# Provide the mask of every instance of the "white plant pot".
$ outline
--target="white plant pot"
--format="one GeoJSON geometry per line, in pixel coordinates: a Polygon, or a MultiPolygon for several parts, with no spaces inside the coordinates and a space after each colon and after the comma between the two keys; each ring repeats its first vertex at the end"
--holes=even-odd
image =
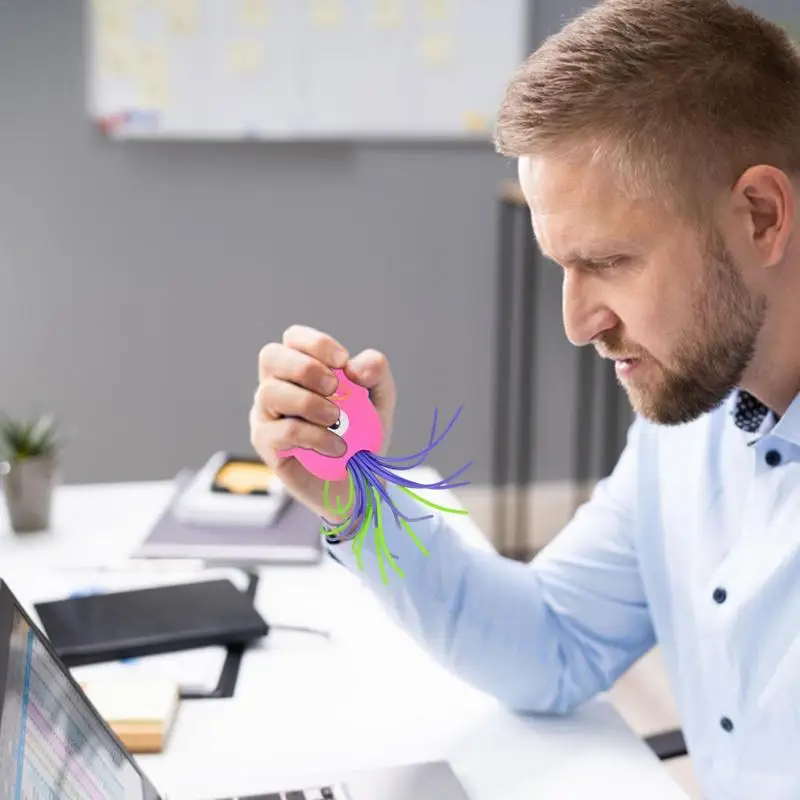
{"type": "Polygon", "coordinates": [[[39,456],[13,460],[7,463],[2,483],[9,518],[13,532],[20,533],[44,530],[50,526],[53,494],[58,477],[58,459],[54,456],[39,456]]]}

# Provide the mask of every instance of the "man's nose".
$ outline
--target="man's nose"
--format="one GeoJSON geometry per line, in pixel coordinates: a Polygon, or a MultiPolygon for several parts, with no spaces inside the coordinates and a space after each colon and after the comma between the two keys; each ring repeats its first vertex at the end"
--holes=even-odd
{"type": "Polygon", "coordinates": [[[590,276],[582,275],[575,273],[565,272],[563,281],[562,298],[562,310],[565,333],[569,341],[576,346],[587,345],[604,332],[615,328],[619,321],[614,313],[603,300],[601,292],[590,276]]]}

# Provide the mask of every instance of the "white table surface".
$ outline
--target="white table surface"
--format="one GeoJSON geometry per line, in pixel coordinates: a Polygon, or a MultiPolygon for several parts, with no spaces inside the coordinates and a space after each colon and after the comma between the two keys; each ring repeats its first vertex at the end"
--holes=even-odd
{"type": "MultiPolygon", "coordinates": [[[[519,717],[445,671],[410,640],[381,609],[376,599],[339,565],[328,558],[321,566],[262,568],[256,605],[270,624],[313,626],[331,632],[331,638],[276,630],[257,648],[245,654],[234,699],[184,701],[164,753],[137,757],[144,770],[170,800],[192,800],[262,792],[280,783],[317,775],[328,781],[332,772],[439,758],[449,760],[473,800],[536,800],[612,796],[617,800],[687,800],[650,749],[630,730],[605,696],[598,697],[569,718],[519,717]]],[[[55,496],[51,531],[14,536],[0,498],[0,577],[21,587],[43,570],[122,559],[142,540],[170,497],[170,481],[60,486],[55,496]]],[[[452,522],[474,546],[489,547],[469,518],[451,514],[452,522]]],[[[436,491],[429,495],[445,505],[459,505],[452,492],[436,491]]],[[[424,466],[416,471],[427,481],[437,474],[424,466]]]]}

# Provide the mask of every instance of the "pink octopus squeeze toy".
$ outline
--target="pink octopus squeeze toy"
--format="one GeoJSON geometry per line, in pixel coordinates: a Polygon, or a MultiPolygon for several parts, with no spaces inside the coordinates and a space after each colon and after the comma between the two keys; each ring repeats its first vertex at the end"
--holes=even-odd
{"type": "Polygon", "coordinates": [[[341,457],[326,456],[312,449],[297,447],[278,453],[282,456],[295,456],[311,474],[325,481],[324,492],[325,507],[341,514],[349,513],[348,518],[337,526],[325,520],[321,531],[330,542],[336,543],[352,539],[359,567],[363,569],[361,550],[371,522],[375,532],[376,549],[383,582],[387,583],[385,557],[399,576],[404,577],[386,543],[381,522],[381,500],[385,501],[397,522],[401,524],[424,554],[429,554],[410,527],[409,522],[430,518],[432,514],[410,518],[399,512],[380,480],[395,484],[403,491],[423,504],[444,512],[466,514],[466,510],[445,508],[419,496],[409,487],[425,489],[453,489],[469,482],[450,483],[470,466],[470,462],[445,479],[433,484],[420,484],[396,473],[418,466],[449,432],[461,411],[460,407],[442,434],[436,439],[437,410],[434,411],[433,427],[428,445],[418,453],[398,458],[391,458],[379,455],[383,439],[382,423],[366,388],[351,381],[342,369],[334,369],[339,382],[336,392],[328,398],[340,408],[340,419],[328,429],[341,437],[347,446],[347,452],[341,457]],[[329,498],[330,482],[349,481],[349,495],[346,505],[342,506],[338,499],[336,509],[332,508],[329,498]]]}

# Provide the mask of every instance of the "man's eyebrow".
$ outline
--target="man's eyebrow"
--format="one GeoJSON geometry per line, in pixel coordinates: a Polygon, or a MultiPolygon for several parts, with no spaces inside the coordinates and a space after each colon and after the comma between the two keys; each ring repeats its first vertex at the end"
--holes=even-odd
{"type": "Polygon", "coordinates": [[[554,258],[553,256],[543,252],[543,256],[559,263],[574,265],[592,265],[606,262],[610,259],[626,253],[630,252],[630,245],[626,245],[622,243],[611,243],[601,248],[591,248],[569,251],[560,258],[554,258]]]}

